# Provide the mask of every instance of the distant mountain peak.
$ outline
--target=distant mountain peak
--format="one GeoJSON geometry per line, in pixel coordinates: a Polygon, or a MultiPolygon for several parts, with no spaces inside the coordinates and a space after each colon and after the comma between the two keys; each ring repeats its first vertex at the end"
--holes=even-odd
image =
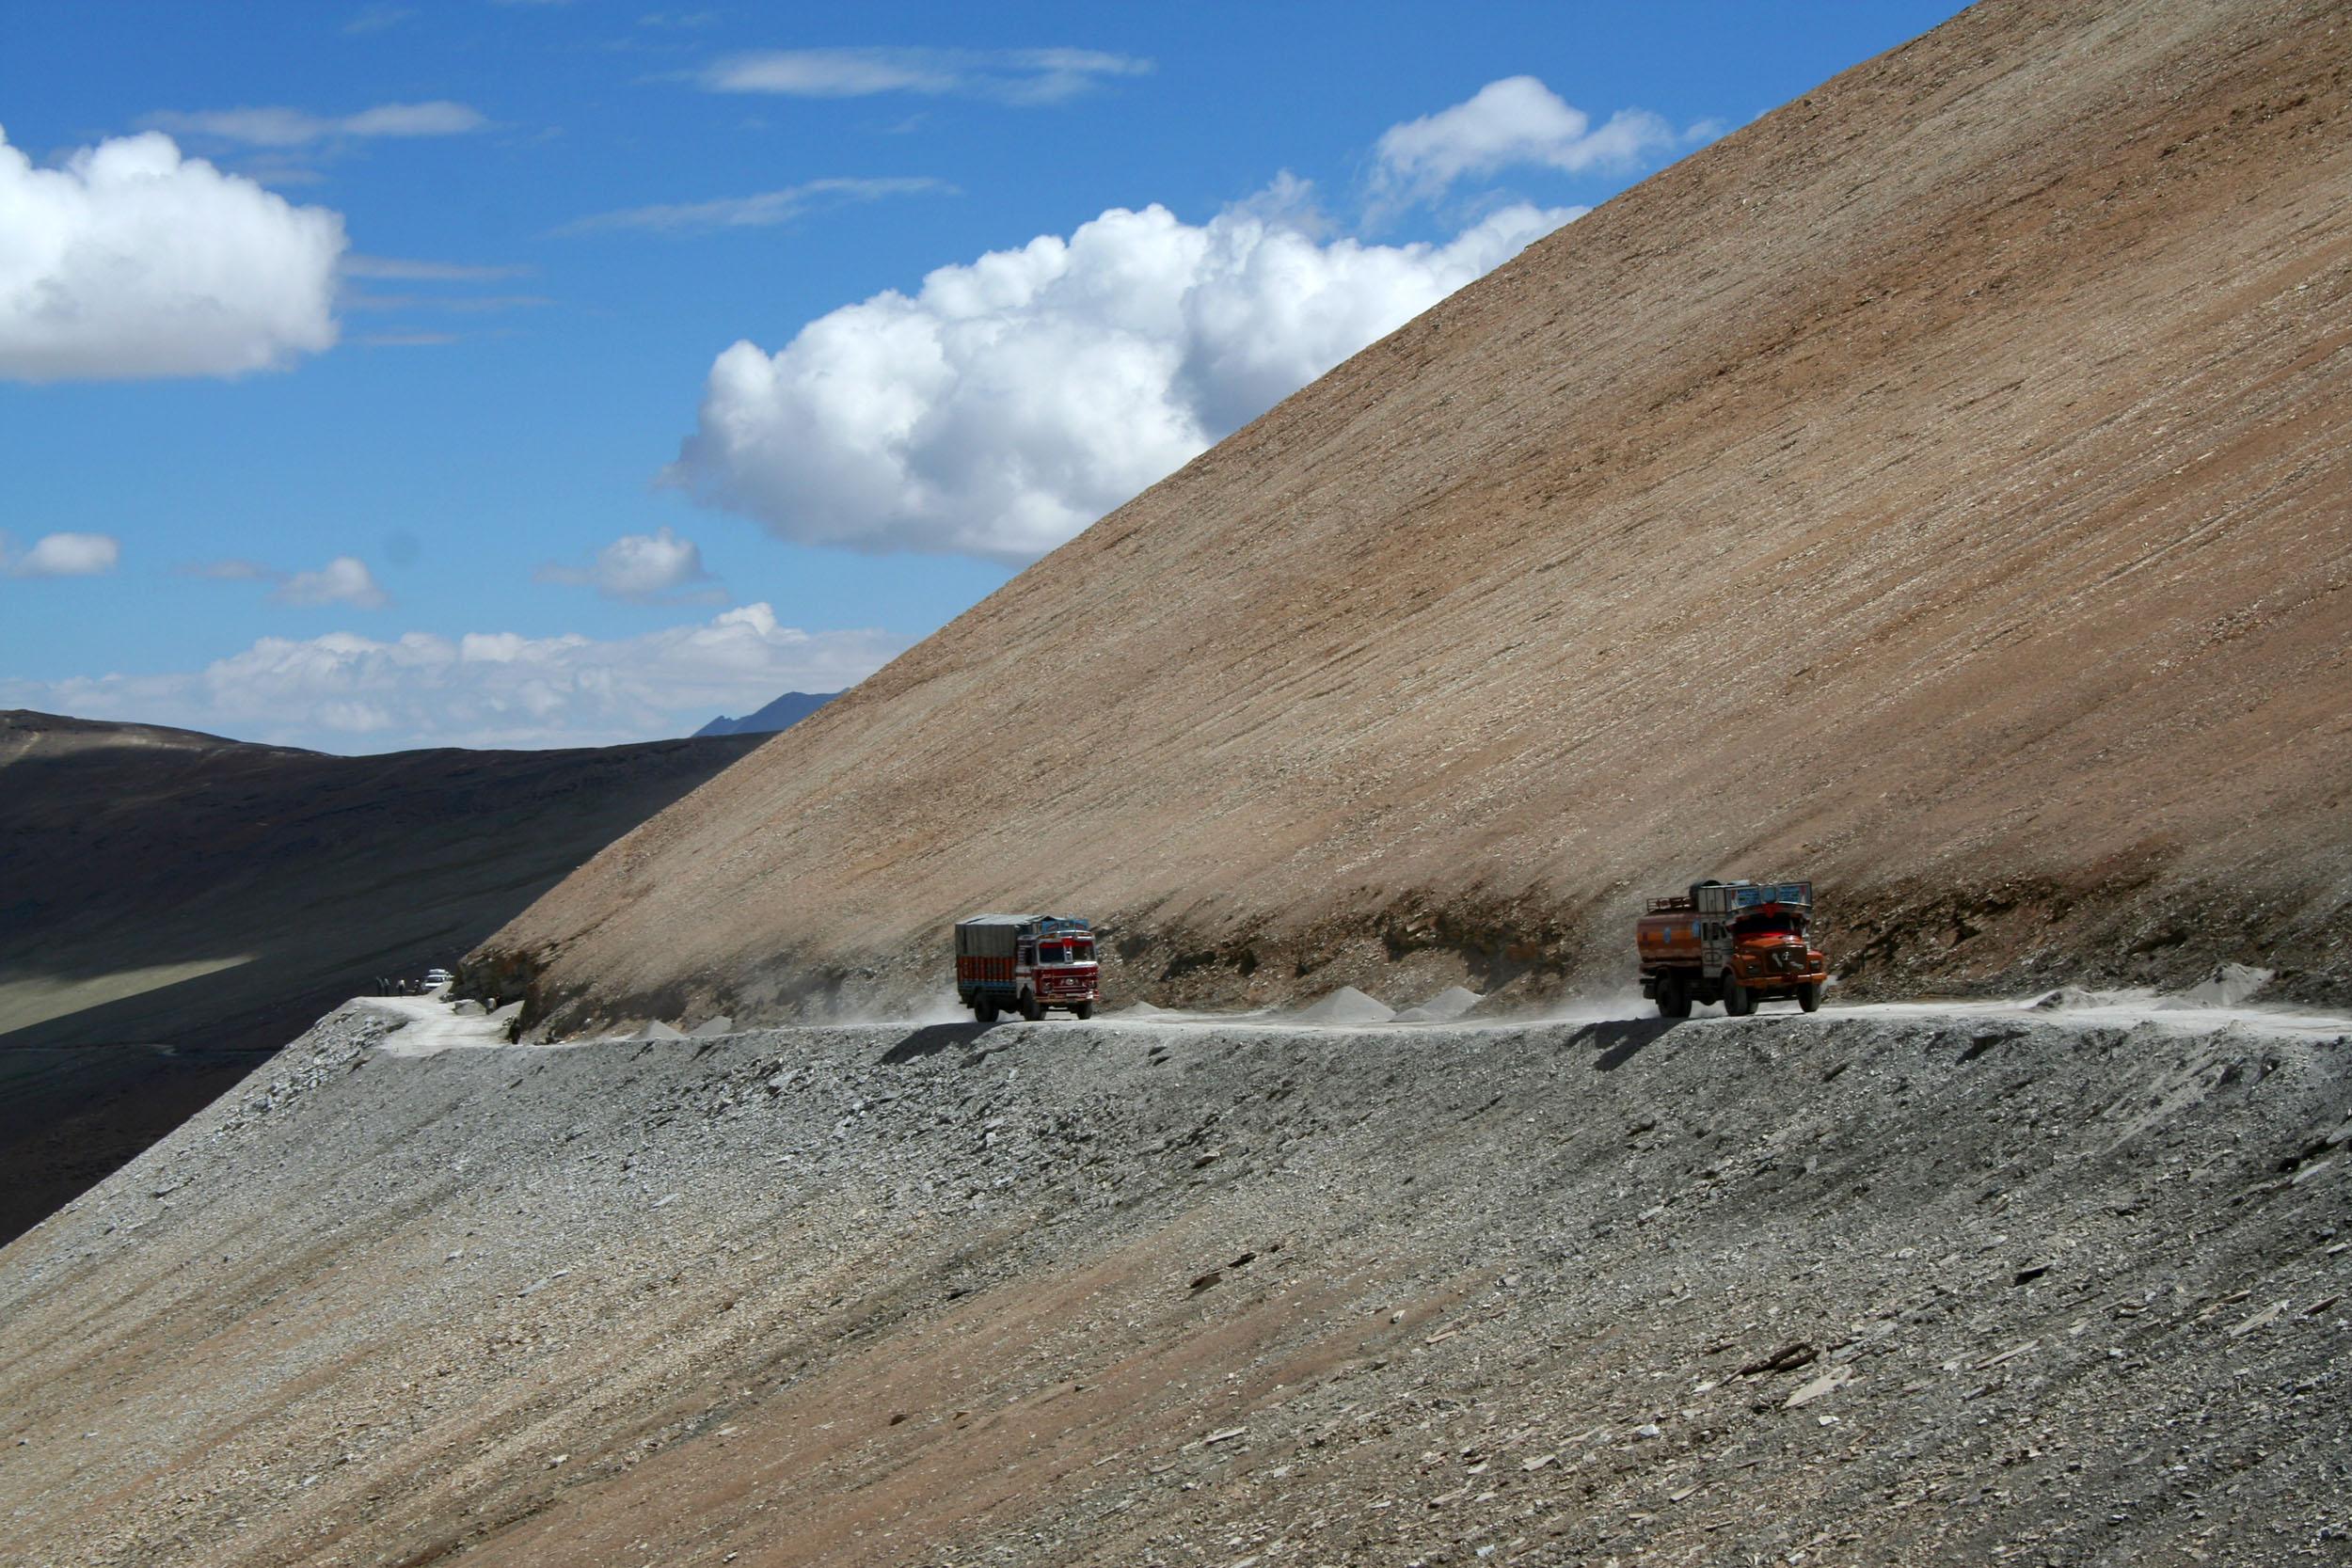
{"type": "Polygon", "coordinates": [[[725,736],[775,733],[786,729],[813,713],[840,693],[807,693],[790,690],[744,718],[737,719],[722,715],[694,732],[693,738],[725,736]]]}

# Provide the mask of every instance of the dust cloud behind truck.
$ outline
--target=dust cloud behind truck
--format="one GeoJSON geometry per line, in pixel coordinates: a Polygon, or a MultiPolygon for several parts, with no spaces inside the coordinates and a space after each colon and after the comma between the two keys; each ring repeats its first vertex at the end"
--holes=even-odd
{"type": "Polygon", "coordinates": [[[1685,895],[1653,899],[1636,925],[1642,994],[1657,1002],[1662,1018],[1688,1018],[1694,1003],[1721,1003],[1730,1016],[1743,1016],[1764,1000],[1794,999],[1806,1013],[1818,1009],[1828,973],[1826,955],[1810,942],[1815,894],[1810,881],[1707,881],[1692,884],[1685,895]]]}
{"type": "Polygon", "coordinates": [[[993,1022],[1001,1011],[1014,1011],[1032,1022],[1042,1018],[1047,1007],[1061,1008],[1083,1020],[1090,1017],[1099,996],[1099,973],[1090,921],[1071,916],[981,914],[958,922],[955,927],[958,998],[961,1005],[971,1007],[979,1022],[993,1022]]]}

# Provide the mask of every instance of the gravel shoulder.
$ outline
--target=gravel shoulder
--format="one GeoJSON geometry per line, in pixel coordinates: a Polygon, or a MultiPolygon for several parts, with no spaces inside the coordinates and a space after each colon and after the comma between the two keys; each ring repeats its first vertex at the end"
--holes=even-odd
{"type": "Polygon", "coordinates": [[[2107,1019],[2079,1011],[1570,1022],[1310,1029],[1202,1022],[877,1025],[405,1054],[382,1006],[344,1007],[116,1177],[0,1254],[0,1560],[29,1564],[523,1563],[1604,1561],[2290,1561],[2345,1550],[2352,1275],[2352,1032],[2288,1017],[2107,1019]]]}

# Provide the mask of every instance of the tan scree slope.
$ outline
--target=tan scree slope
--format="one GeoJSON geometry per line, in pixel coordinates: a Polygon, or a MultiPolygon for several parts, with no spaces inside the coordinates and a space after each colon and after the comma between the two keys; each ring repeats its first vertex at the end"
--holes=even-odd
{"type": "Polygon", "coordinates": [[[1630,980],[1625,924],[1640,897],[1704,874],[1810,873],[1836,901],[1841,958],[1859,989],[2179,973],[2219,957],[2256,957],[2344,986],[2352,760],[2352,121],[2345,118],[2352,13],[2344,4],[1987,3],[1644,182],[1352,359],[1093,528],[882,673],[610,848],[504,928],[476,962],[532,971],[556,1026],[723,1006],[748,1016],[940,992],[950,916],[1007,906],[1093,913],[1118,933],[1120,996],[1274,999],[1353,981],[1396,999],[1453,976],[1525,990],[1630,980]]]}

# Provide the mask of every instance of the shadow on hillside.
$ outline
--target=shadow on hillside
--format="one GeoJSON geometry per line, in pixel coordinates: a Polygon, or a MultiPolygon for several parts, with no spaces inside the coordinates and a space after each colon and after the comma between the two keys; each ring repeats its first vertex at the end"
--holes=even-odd
{"type": "Polygon", "coordinates": [[[880,1058],[882,1066],[897,1066],[927,1057],[949,1047],[970,1044],[988,1032],[990,1026],[972,1022],[924,1025],[914,1030],[880,1058]]]}
{"type": "Polygon", "coordinates": [[[1596,1071],[1613,1072],[1674,1028],[1679,1021],[1647,1019],[1602,1022],[1592,1026],[1592,1035],[1602,1049],[1595,1063],[1596,1071]]]}

